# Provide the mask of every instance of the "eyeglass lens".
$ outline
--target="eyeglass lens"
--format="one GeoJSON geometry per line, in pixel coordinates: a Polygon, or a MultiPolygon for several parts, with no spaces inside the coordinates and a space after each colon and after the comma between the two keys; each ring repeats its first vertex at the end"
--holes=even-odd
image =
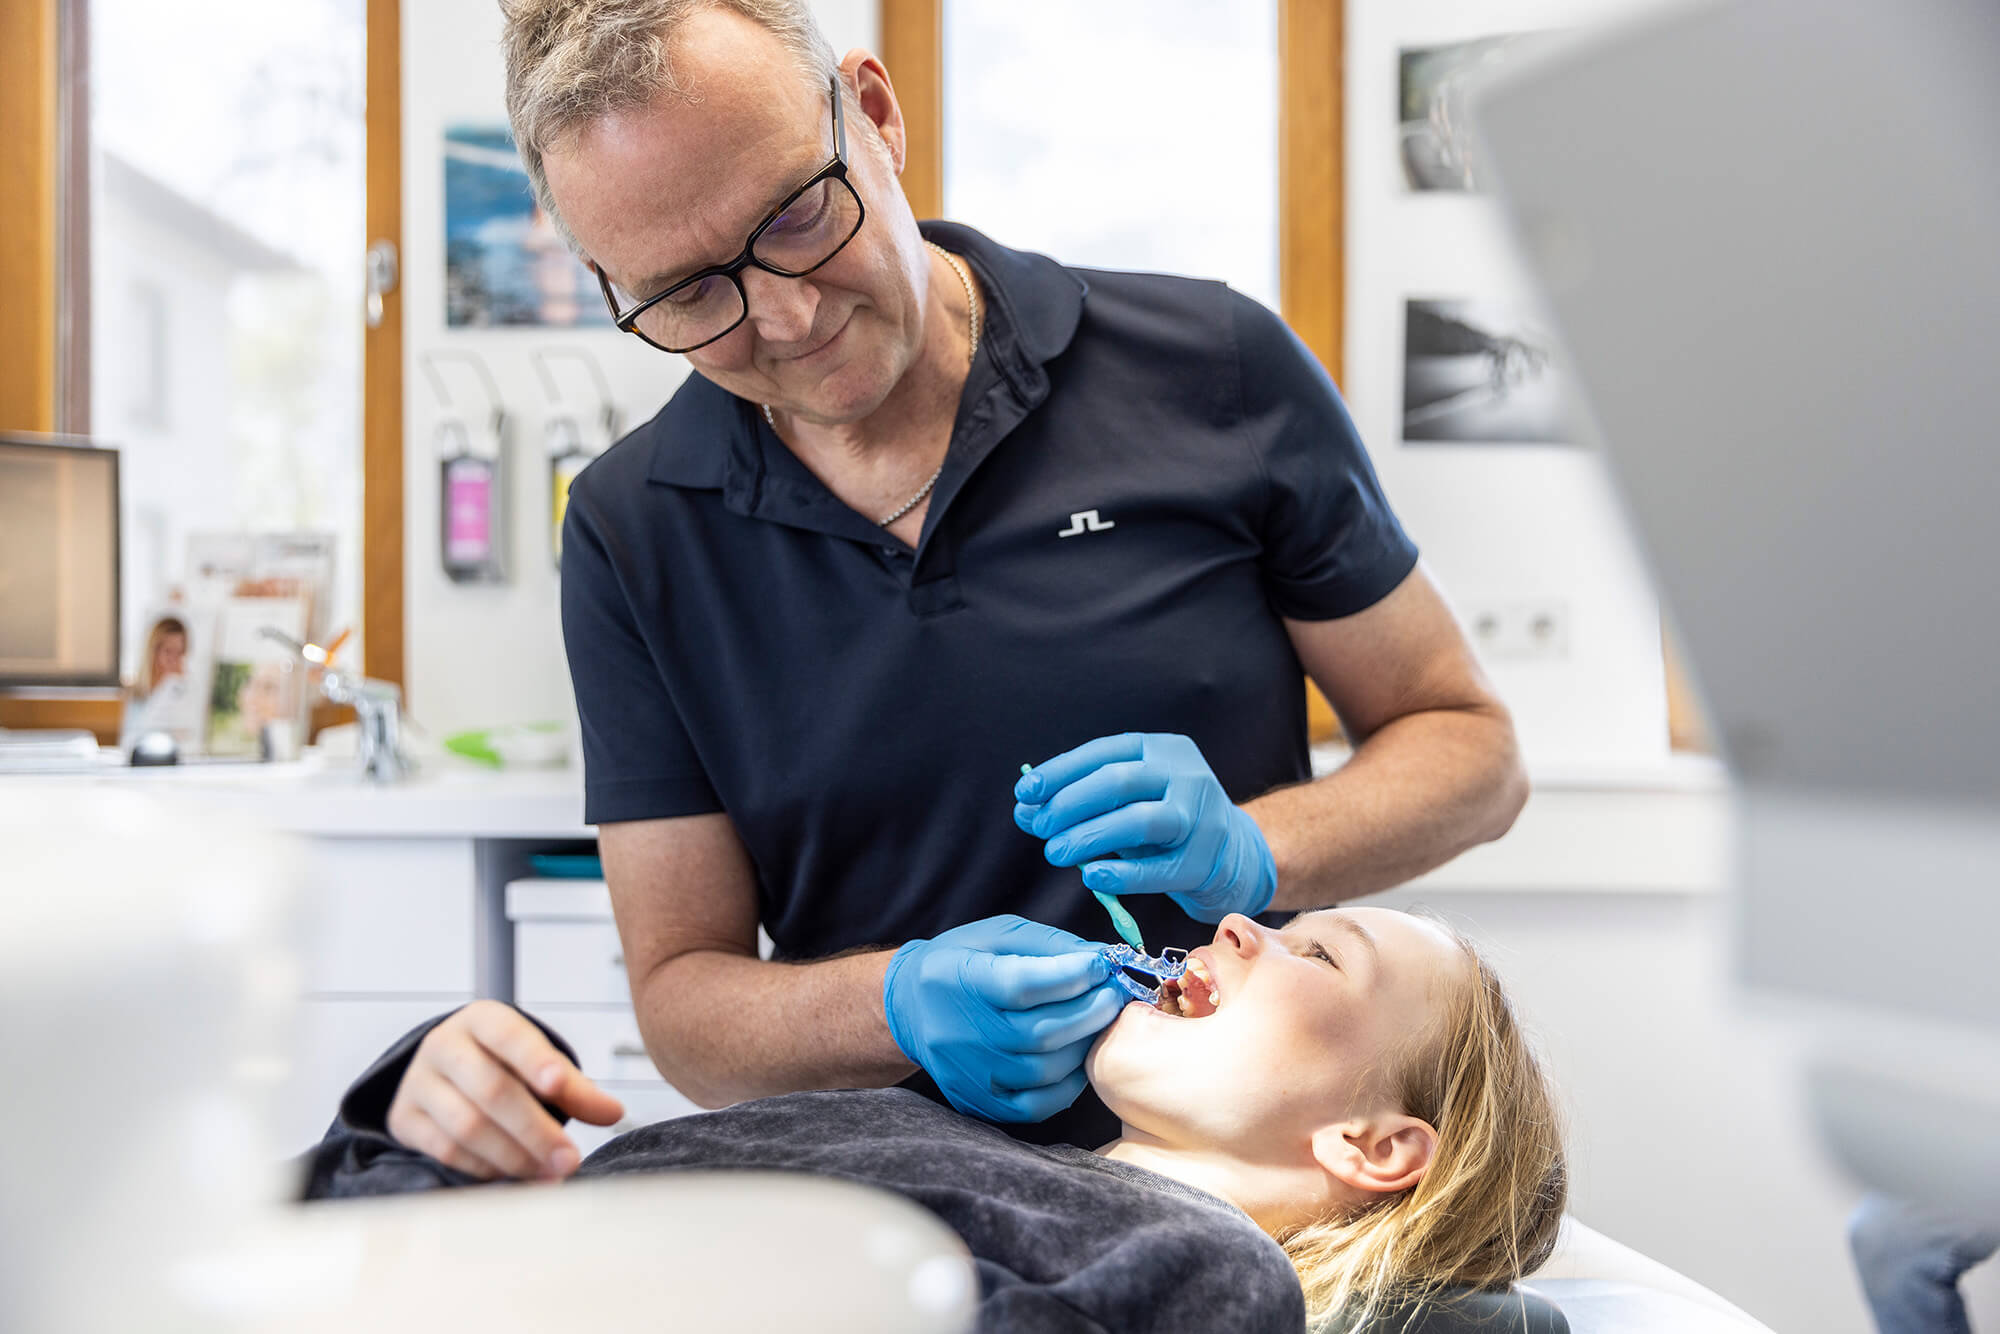
{"type": "MultiPolygon", "coordinates": [[[[858,198],[844,181],[830,176],[808,187],[760,232],[750,252],[756,263],[785,276],[800,276],[826,263],[854,234],[860,225],[861,207],[858,198]]],[[[722,335],[745,316],[744,294],[738,280],[714,273],[673,290],[639,314],[634,327],[650,341],[670,349],[694,347],[722,335]]]]}

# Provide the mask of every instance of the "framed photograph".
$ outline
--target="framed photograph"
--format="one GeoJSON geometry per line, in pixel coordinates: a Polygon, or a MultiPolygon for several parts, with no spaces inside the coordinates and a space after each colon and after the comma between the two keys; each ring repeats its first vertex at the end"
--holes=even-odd
{"type": "Polygon", "coordinates": [[[1570,443],[1570,402],[1554,357],[1555,342],[1547,330],[1521,310],[1506,303],[1465,300],[1409,300],[1406,306],[1402,432],[1405,443],[1515,443],[1560,444],[1570,443]]]}
{"type": "Polygon", "coordinates": [[[507,127],[464,124],[446,129],[443,153],[447,324],[452,327],[503,326],[611,326],[611,319],[596,280],[570,250],[538,204],[507,127]]]}
{"type": "Polygon", "coordinates": [[[203,608],[176,603],[161,607],[146,617],[138,640],[134,674],[126,692],[121,720],[119,748],[128,751],[139,736],[160,731],[172,737],[183,755],[200,754],[206,741],[213,646],[213,613],[203,608]]]}
{"type": "Polygon", "coordinates": [[[260,533],[234,532],[196,532],[187,537],[185,601],[195,606],[214,610],[233,597],[303,598],[307,607],[306,638],[322,644],[337,628],[328,624],[335,578],[335,537],[330,533],[300,531],[260,533]]]}
{"type": "Polygon", "coordinates": [[[1468,132],[1467,94],[1477,81],[1512,60],[1536,38],[1535,34],[1501,36],[1400,51],[1399,97],[1400,159],[1405,183],[1410,190],[1475,192],[1483,189],[1482,168],[1468,132]]]}
{"type": "Polygon", "coordinates": [[[305,667],[281,644],[261,634],[267,625],[296,640],[305,638],[309,606],[304,598],[239,596],[226,599],[217,610],[215,646],[207,696],[206,752],[213,756],[254,757],[260,756],[265,725],[285,722],[301,728],[307,705],[305,667]]]}

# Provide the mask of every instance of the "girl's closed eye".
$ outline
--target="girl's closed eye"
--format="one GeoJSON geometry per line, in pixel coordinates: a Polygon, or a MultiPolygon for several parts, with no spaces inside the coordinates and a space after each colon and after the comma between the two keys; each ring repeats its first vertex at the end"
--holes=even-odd
{"type": "Polygon", "coordinates": [[[1315,955],[1338,970],[1340,966],[1337,958],[1330,953],[1317,939],[1309,941],[1310,949],[1306,952],[1310,955],[1315,955]]]}

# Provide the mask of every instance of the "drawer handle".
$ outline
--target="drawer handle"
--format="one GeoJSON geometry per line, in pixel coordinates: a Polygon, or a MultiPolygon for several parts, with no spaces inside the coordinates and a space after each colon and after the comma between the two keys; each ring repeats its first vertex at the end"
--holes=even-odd
{"type": "Polygon", "coordinates": [[[626,1042],[614,1043],[610,1054],[616,1059],[650,1059],[649,1053],[642,1045],[626,1042]]]}

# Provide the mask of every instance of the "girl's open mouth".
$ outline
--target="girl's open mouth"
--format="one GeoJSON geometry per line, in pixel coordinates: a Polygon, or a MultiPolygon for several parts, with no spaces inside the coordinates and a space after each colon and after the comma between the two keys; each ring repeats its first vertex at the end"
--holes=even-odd
{"type": "Polygon", "coordinates": [[[1162,982],[1160,1000],[1156,1008],[1170,1016],[1186,1018],[1204,1018],[1213,1015],[1220,1008],[1221,996],[1219,988],[1201,959],[1196,957],[1189,960],[1185,973],[1178,979],[1168,979],[1162,982]]]}

